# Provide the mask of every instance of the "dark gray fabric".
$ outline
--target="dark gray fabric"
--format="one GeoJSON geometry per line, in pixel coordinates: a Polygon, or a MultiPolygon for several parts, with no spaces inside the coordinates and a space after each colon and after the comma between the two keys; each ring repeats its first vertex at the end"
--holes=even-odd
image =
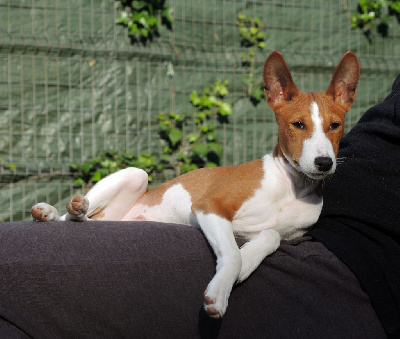
{"type": "Polygon", "coordinates": [[[204,290],[215,271],[214,257],[200,230],[186,226],[147,222],[53,222],[49,223],[15,222],[0,224],[0,320],[0,337],[23,338],[24,334],[37,338],[211,338],[257,338],[385,338],[384,332],[366,295],[349,269],[321,244],[305,237],[291,244],[283,243],[276,253],[267,258],[248,280],[233,290],[227,312],[221,322],[209,319],[201,309],[204,290]],[[15,336],[9,335],[15,328],[15,336]]]}

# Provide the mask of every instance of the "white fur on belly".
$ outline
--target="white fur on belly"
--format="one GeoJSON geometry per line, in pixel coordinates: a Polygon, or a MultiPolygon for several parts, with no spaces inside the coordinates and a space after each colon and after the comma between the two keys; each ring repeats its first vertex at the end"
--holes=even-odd
{"type": "Polygon", "coordinates": [[[190,225],[198,225],[195,218],[191,211],[191,207],[192,203],[190,194],[181,184],[177,184],[170,187],[164,194],[161,203],[150,207],[142,204],[135,205],[122,220],[144,220],[157,221],[190,225]]]}

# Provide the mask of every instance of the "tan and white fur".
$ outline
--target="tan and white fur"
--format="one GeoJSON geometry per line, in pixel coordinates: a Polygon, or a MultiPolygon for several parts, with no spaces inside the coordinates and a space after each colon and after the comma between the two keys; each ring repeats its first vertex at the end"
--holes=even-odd
{"type": "Polygon", "coordinates": [[[279,246],[281,239],[290,239],[303,235],[307,228],[317,221],[322,207],[321,184],[323,179],[334,173],[339,142],[343,132],[345,114],[353,104],[360,72],[357,57],[351,52],[346,53],[336,68],[326,92],[300,92],[293,81],[291,74],[280,52],[273,52],[265,62],[263,73],[266,100],[275,113],[278,126],[278,142],[272,153],[266,155],[261,159],[235,166],[200,169],[180,176],[153,189],[147,190],[147,174],[141,169],[127,168],[108,176],[93,187],[85,197],[81,195],[75,196],[67,205],[68,213],[61,217],[55,208],[45,203],[40,203],[32,207],[33,218],[38,221],[59,220],[112,220],[139,221],[148,220],[199,226],[211,245],[217,258],[216,273],[204,292],[204,306],[207,313],[215,319],[224,315],[233,284],[244,280],[257,268],[264,258],[274,252],[279,246]],[[245,237],[248,241],[241,248],[237,246],[234,235],[245,237]]]}

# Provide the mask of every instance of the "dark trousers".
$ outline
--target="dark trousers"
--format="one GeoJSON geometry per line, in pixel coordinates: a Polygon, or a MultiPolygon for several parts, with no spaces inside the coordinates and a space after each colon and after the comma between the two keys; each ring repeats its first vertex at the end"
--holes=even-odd
{"type": "Polygon", "coordinates": [[[203,293],[215,270],[214,256],[200,230],[191,227],[147,222],[55,222],[49,223],[16,222],[0,224],[0,338],[198,338],[340,338],[384,338],[385,335],[367,296],[360,287],[358,281],[348,268],[321,244],[306,236],[291,243],[284,242],[276,253],[267,258],[250,278],[232,291],[227,312],[221,321],[212,320],[202,311],[203,293]]]}

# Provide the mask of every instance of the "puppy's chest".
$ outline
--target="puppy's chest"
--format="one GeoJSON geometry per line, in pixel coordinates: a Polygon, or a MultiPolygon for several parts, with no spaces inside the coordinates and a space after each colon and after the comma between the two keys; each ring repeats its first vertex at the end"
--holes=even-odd
{"type": "Polygon", "coordinates": [[[287,178],[281,175],[276,175],[264,179],[261,185],[248,200],[246,200],[236,214],[232,222],[234,233],[250,238],[265,229],[274,229],[279,232],[284,239],[289,239],[295,236],[301,235],[305,229],[313,224],[317,221],[321,211],[322,205],[322,198],[309,188],[299,189],[294,187],[293,183],[287,178]]]}

